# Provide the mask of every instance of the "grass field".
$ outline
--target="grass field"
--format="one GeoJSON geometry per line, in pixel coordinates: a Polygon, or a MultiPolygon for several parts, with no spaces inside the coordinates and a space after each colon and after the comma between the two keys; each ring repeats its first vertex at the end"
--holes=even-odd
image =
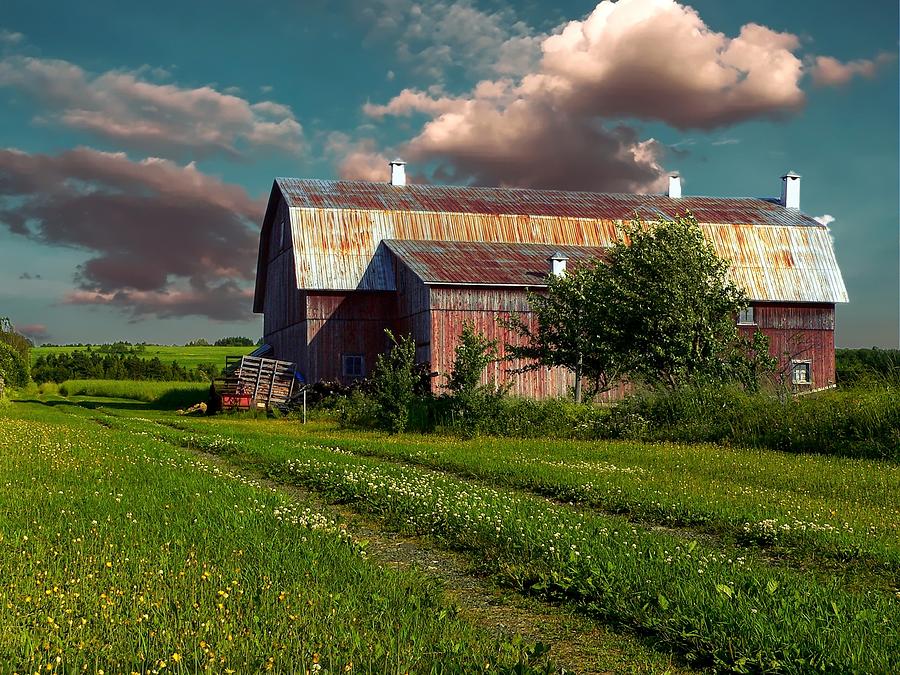
{"type": "MultiPolygon", "coordinates": [[[[213,364],[220,368],[224,367],[227,356],[238,356],[248,354],[256,347],[192,347],[147,345],[144,351],[139,354],[142,358],[149,358],[157,357],[165,363],[176,362],[185,368],[192,369],[202,364],[213,364]]],[[[31,350],[32,366],[39,356],[46,356],[51,354],[68,353],[85,349],[87,347],[36,347],[31,350]]]]}
{"type": "Polygon", "coordinates": [[[59,393],[64,396],[103,398],[119,398],[150,403],[154,403],[156,407],[167,409],[185,408],[208,398],[209,384],[205,382],[171,382],[116,380],[68,380],[57,387],[59,393]]]}
{"type": "MultiPolygon", "coordinates": [[[[725,449],[713,446],[611,442],[587,443],[485,439],[463,440],[411,435],[395,437],[338,430],[326,422],[303,426],[292,420],[268,420],[246,417],[180,418],[159,410],[90,409],[64,404],[48,412],[45,406],[12,404],[20,417],[55,415],[76,427],[98,421],[96,437],[80,436],[82,471],[95,464],[127,481],[134,462],[147,455],[141,444],[194,464],[181,448],[219,455],[237,470],[268,475],[285,485],[303,486],[334,502],[345,503],[388,526],[472,555],[485,575],[524,594],[579,609],[601,625],[648,636],[658,654],[674,654],[693,666],[745,672],[895,672],[900,648],[900,508],[900,467],[896,463],[725,449]],[[132,443],[126,455],[115,443],[132,443]],[[111,466],[127,457],[126,466],[113,470],[111,466]]],[[[75,550],[40,554],[62,566],[75,550]]],[[[507,647],[493,643],[491,658],[514,658],[507,647]]],[[[460,653],[483,654],[460,637],[460,653]]],[[[649,653],[642,669],[657,662],[649,653]]],[[[25,459],[16,458],[22,478],[25,459]]],[[[169,464],[178,473],[187,464],[169,464]]]]}
{"type": "Polygon", "coordinates": [[[361,544],[352,540],[338,521],[140,432],[111,430],[88,418],[30,403],[0,407],[0,669],[4,672],[299,672],[503,672],[518,663],[520,651],[511,641],[495,641],[461,619],[444,602],[438,588],[412,575],[369,564],[361,544]]]}

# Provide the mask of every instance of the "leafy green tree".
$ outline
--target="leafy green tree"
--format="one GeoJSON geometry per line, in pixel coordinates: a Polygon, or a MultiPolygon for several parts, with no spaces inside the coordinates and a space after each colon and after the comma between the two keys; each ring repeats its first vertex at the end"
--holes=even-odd
{"type": "Polygon", "coordinates": [[[11,387],[20,388],[26,386],[30,380],[29,376],[27,364],[18,351],[13,348],[4,342],[0,342],[0,376],[2,376],[6,385],[11,387]]]}
{"type": "Polygon", "coordinates": [[[0,343],[5,343],[18,353],[26,364],[30,362],[30,354],[33,343],[26,337],[15,330],[13,325],[8,317],[0,317],[0,343]]]}
{"type": "Polygon", "coordinates": [[[410,411],[415,399],[415,392],[420,376],[415,361],[415,339],[410,335],[401,336],[398,340],[390,330],[385,330],[392,344],[389,351],[378,356],[372,379],[372,395],[378,407],[377,415],[379,426],[392,433],[401,433],[406,430],[409,422],[410,411]]]}
{"type": "Polygon", "coordinates": [[[563,366],[575,374],[575,401],[582,401],[582,379],[592,383],[594,392],[605,391],[624,379],[675,388],[687,383],[735,381],[754,389],[764,373],[773,371],[776,361],[769,355],[767,338],[757,331],[751,340],[740,336],[735,316],[749,304],[745,293],[728,278],[728,262],[718,257],[712,245],[708,243],[694,217],[689,214],[667,222],[647,224],[636,221],[623,228],[620,239],[607,252],[603,260],[572,269],[562,276],[550,276],[546,294],[530,296],[534,328],[518,315],[506,322],[523,339],[520,345],[507,346],[507,354],[532,362],[526,367],[563,366]]]}
{"type": "Polygon", "coordinates": [[[671,388],[698,381],[720,382],[736,380],[746,384],[757,381],[760,373],[774,367],[765,337],[758,332],[751,341],[741,337],[736,324],[736,315],[749,304],[746,294],[728,278],[729,263],[718,256],[713,247],[705,238],[695,218],[688,213],[671,221],[647,225],[635,221],[624,229],[624,236],[609,250],[602,293],[595,301],[605,305],[605,314],[613,318],[613,349],[627,366],[630,378],[671,388]]]}
{"type": "Polygon", "coordinates": [[[532,312],[531,323],[521,315],[514,315],[500,322],[514,331],[520,339],[518,344],[506,344],[507,357],[526,360],[522,370],[531,370],[548,366],[565,368],[574,374],[574,399],[580,403],[583,397],[584,381],[589,383],[593,394],[610,389],[621,379],[626,365],[615,346],[615,317],[609,315],[609,307],[603,302],[608,272],[606,266],[599,260],[567,271],[564,275],[549,277],[546,294],[529,293],[529,301],[532,312]]]}

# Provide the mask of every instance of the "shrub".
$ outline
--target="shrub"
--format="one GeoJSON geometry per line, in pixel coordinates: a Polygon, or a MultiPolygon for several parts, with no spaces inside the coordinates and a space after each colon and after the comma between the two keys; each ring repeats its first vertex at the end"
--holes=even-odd
{"type": "Polygon", "coordinates": [[[418,376],[415,360],[415,341],[411,335],[403,336],[398,340],[389,330],[385,330],[393,344],[388,353],[379,354],[372,380],[372,398],[376,404],[374,412],[379,427],[392,433],[400,433],[406,430],[417,385],[418,376]]]}
{"type": "Polygon", "coordinates": [[[14,388],[20,388],[24,387],[29,383],[30,379],[26,362],[17,350],[4,342],[0,342],[0,374],[4,379],[6,386],[14,388]]]}
{"type": "Polygon", "coordinates": [[[449,393],[449,425],[464,435],[470,436],[482,431],[485,426],[498,415],[500,404],[506,391],[497,387],[493,380],[488,384],[481,384],[481,377],[486,367],[498,359],[497,340],[490,340],[475,330],[472,324],[466,323],[463,327],[459,342],[455,350],[455,358],[446,386],[449,393]]]}

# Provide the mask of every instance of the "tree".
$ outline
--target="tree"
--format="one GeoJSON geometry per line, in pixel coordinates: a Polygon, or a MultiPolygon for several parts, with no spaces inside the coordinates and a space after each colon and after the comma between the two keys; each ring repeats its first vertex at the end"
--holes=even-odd
{"type": "Polygon", "coordinates": [[[524,367],[563,366],[575,374],[575,401],[582,401],[582,379],[592,383],[594,392],[607,390],[623,379],[674,388],[693,381],[735,381],[754,388],[763,372],[773,370],[775,361],[768,354],[768,339],[758,331],[750,340],[740,337],[735,316],[748,305],[746,294],[728,279],[728,262],[719,258],[692,215],[687,215],[653,225],[635,221],[622,229],[620,238],[603,259],[549,278],[546,294],[530,296],[534,328],[518,314],[506,322],[522,339],[522,345],[506,347],[509,355],[531,361],[524,367]]]}
{"type": "Polygon", "coordinates": [[[749,304],[746,294],[728,278],[729,263],[718,256],[690,213],[670,221],[648,225],[635,221],[623,229],[624,236],[608,251],[604,288],[597,301],[606,306],[605,315],[614,318],[613,350],[628,366],[629,377],[654,385],[676,388],[689,382],[758,381],[759,373],[774,367],[765,337],[759,332],[751,341],[741,337],[736,325],[736,315],[749,304]]]}
{"type": "Polygon", "coordinates": [[[247,347],[254,346],[255,343],[249,338],[245,337],[226,337],[215,341],[214,346],[235,347],[247,347]]]}
{"type": "Polygon", "coordinates": [[[0,317],[0,343],[5,343],[18,353],[26,364],[30,362],[30,351],[34,344],[25,336],[15,331],[13,324],[8,317],[0,317]]]}
{"type": "Polygon", "coordinates": [[[4,342],[0,342],[0,375],[4,380],[6,385],[16,388],[25,387],[29,381],[29,376],[27,363],[17,351],[4,342]]]}
{"type": "Polygon", "coordinates": [[[506,345],[507,357],[526,360],[522,370],[531,370],[548,366],[563,367],[574,374],[574,397],[577,403],[582,401],[584,380],[589,381],[593,393],[609,390],[620,379],[626,367],[621,356],[614,348],[614,317],[609,316],[608,307],[603,301],[608,272],[607,267],[599,260],[570,270],[564,275],[549,277],[546,294],[529,293],[529,300],[533,319],[530,323],[517,313],[501,323],[519,335],[520,343],[506,345]]]}

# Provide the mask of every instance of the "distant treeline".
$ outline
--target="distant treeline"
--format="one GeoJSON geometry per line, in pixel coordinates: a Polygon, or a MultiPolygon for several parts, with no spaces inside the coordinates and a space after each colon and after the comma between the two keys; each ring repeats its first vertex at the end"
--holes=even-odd
{"type": "Polygon", "coordinates": [[[113,351],[88,348],[70,353],[54,354],[39,357],[32,368],[31,375],[33,380],[38,383],[51,382],[61,383],[67,380],[99,379],[112,380],[200,381],[204,381],[219,374],[218,368],[211,364],[204,364],[193,369],[184,368],[175,362],[163,363],[157,356],[149,359],[138,356],[139,348],[128,351],[117,350],[113,351]]]}
{"type": "Polygon", "coordinates": [[[895,384],[900,384],[900,350],[873,348],[869,349],[836,349],[836,374],[838,384],[843,387],[869,382],[895,384]]]}
{"type": "MultiPolygon", "coordinates": [[[[115,352],[127,352],[133,350],[143,351],[148,346],[161,346],[150,343],[138,343],[134,344],[126,341],[122,341],[109,344],[97,345],[78,343],[69,343],[62,345],[51,343],[41,343],[45,347],[92,347],[98,351],[115,352]]],[[[247,347],[261,344],[262,340],[255,342],[251,339],[246,337],[225,337],[211,343],[202,338],[188,342],[182,346],[189,347],[205,347],[209,346],[222,347],[247,347]]]]}

